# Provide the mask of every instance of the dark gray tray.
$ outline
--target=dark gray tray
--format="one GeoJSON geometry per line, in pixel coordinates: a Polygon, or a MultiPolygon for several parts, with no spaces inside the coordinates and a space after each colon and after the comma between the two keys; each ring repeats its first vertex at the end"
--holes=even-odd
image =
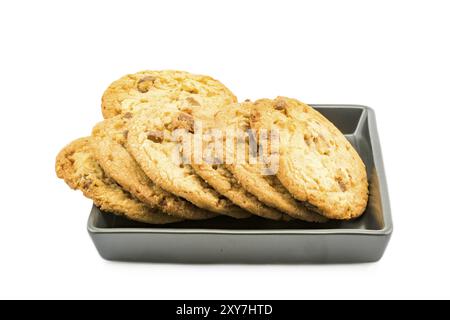
{"type": "Polygon", "coordinates": [[[312,224],[299,221],[285,222],[277,222],[254,217],[243,220],[221,217],[203,221],[189,221],[162,226],[140,224],[111,214],[104,214],[93,206],[88,223],[88,231],[101,256],[108,260],[187,263],[325,263],[370,262],[379,260],[383,255],[393,229],[387,188],[374,112],[369,107],[354,105],[313,105],[343,132],[359,153],[366,165],[370,184],[370,194],[368,208],[361,218],[351,221],[335,221],[324,224],[312,224]]]}

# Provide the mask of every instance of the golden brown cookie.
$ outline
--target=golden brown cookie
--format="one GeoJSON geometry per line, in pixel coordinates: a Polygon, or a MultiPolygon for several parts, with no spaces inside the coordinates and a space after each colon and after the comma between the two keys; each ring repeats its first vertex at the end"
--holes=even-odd
{"type": "Polygon", "coordinates": [[[93,200],[95,205],[103,211],[125,216],[130,219],[137,221],[154,224],[163,224],[181,221],[182,219],[167,215],[149,207],[143,203],[137,200],[128,193],[121,189],[110,177],[106,176],[104,172],[94,159],[90,147],[90,138],[82,138],[74,141],[60,151],[56,159],[55,169],[58,177],[62,179],[73,189],[82,191],[85,196],[93,200]]]}
{"type": "Polygon", "coordinates": [[[192,159],[192,166],[197,174],[201,177],[218,192],[232,201],[233,203],[255,215],[274,220],[289,220],[288,216],[270,207],[268,207],[261,202],[253,195],[245,190],[225,166],[225,156],[221,159],[217,159],[218,154],[214,156],[215,146],[218,141],[221,141],[222,156],[226,151],[226,135],[227,131],[232,132],[240,128],[243,124],[239,122],[240,117],[235,117],[236,113],[242,108],[241,104],[234,104],[220,110],[219,115],[208,121],[204,121],[202,126],[203,132],[202,138],[203,156],[199,159],[192,159]],[[207,150],[211,150],[214,159],[206,159],[207,150]],[[215,131],[216,136],[212,135],[215,131]]]}
{"type": "Polygon", "coordinates": [[[163,108],[152,108],[140,112],[131,120],[129,127],[127,148],[148,177],[156,184],[165,190],[185,199],[199,207],[210,211],[238,218],[246,218],[249,214],[218,193],[206,183],[197,175],[189,164],[183,163],[180,153],[180,142],[173,139],[173,133],[177,130],[182,130],[193,133],[194,119],[190,114],[179,111],[176,107],[167,106],[163,108]]]}
{"type": "Polygon", "coordinates": [[[119,185],[138,199],[153,208],[160,210],[165,213],[182,218],[193,220],[207,219],[218,215],[195,206],[186,200],[176,196],[162,189],[153,183],[145,174],[134,159],[125,148],[128,131],[128,123],[133,114],[129,113],[123,114],[103,121],[96,125],[92,132],[91,144],[95,158],[107,175],[116,181],[119,185]]]}
{"type": "Polygon", "coordinates": [[[360,216],[366,208],[368,197],[368,184],[365,166],[358,154],[341,132],[327,119],[311,107],[296,100],[278,96],[275,100],[263,99],[256,101],[252,108],[251,121],[252,128],[258,131],[262,129],[279,131],[280,137],[279,160],[279,168],[277,176],[282,184],[296,199],[309,203],[328,218],[337,219],[350,219],[360,216]]]}
{"type": "MultiPolygon", "coordinates": [[[[249,145],[250,139],[250,113],[252,104],[247,102],[230,106],[217,112],[215,116],[215,123],[226,129],[239,130],[243,133],[246,133],[245,139],[239,139],[235,140],[236,144],[233,147],[232,153],[237,151],[237,143],[241,143],[241,150],[245,150],[245,157],[241,157],[241,162],[235,154],[231,154],[233,161],[229,161],[225,166],[228,173],[232,173],[234,177],[233,182],[235,181],[234,185],[246,191],[245,195],[251,195],[255,201],[246,201],[254,205],[259,202],[265,208],[269,208],[272,212],[271,216],[275,218],[274,213],[286,220],[286,215],[280,213],[282,212],[293,218],[311,222],[325,222],[327,219],[320,215],[309,210],[302,204],[295,200],[281,184],[278,180],[275,175],[264,175],[262,170],[263,166],[261,163],[250,163],[249,159],[252,151],[249,145]]],[[[268,214],[260,210],[260,215],[266,215],[268,214]]],[[[244,199],[241,192],[240,200],[244,199]]]]}
{"type": "Polygon", "coordinates": [[[328,219],[315,212],[314,212],[307,208],[307,204],[298,202],[283,186],[275,175],[262,175],[260,166],[256,164],[251,164],[247,163],[236,165],[229,165],[227,166],[244,189],[256,196],[260,201],[269,206],[287,214],[293,218],[311,222],[326,222],[328,219]]]}
{"type": "Polygon", "coordinates": [[[161,71],[143,71],[133,74],[127,75],[113,82],[105,91],[102,98],[102,111],[104,118],[108,118],[128,112],[136,112],[141,110],[168,104],[175,104],[181,109],[196,109],[198,114],[204,113],[208,116],[213,109],[238,101],[232,92],[220,82],[208,76],[192,74],[184,71],[166,70],[161,71]]]}
{"type": "Polygon", "coordinates": [[[214,165],[206,163],[200,164],[191,164],[197,174],[201,177],[218,192],[228,198],[235,204],[255,215],[274,220],[291,220],[282,213],[272,208],[266,206],[254,196],[245,190],[223,164],[214,165]]]}

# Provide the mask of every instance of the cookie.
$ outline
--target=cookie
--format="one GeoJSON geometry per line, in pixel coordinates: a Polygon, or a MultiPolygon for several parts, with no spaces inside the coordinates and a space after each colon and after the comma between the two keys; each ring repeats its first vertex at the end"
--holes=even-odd
{"type": "Polygon", "coordinates": [[[255,197],[244,189],[225,166],[224,158],[215,162],[210,160],[218,160],[214,153],[216,140],[222,141],[222,155],[224,154],[226,143],[226,131],[235,130],[239,124],[236,117],[229,117],[229,115],[235,113],[229,110],[240,109],[240,104],[235,104],[222,109],[222,114],[218,117],[202,122],[203,135],[202,138],[203,156],[199,159],[191,159],[192,166],[196,173],[218,192],[232,201],[233,203],[255,215],[274,220],[289,220],[284,214],[272,208],[266,206],[255,197]],[[216,159],[206,159],[206,150],[211,150],[213,153],[209,156],[216,159]],[[213,137],[211,134],[215,129],[217,136],[213,137]]]}
{"type": "Polygon", "coordinates": [[[275,100],[263,99],[256,101],[252,108],[250,120],[252,128],[259,132],[263,129],[279,131],[280,137],[278,178],[283,185],[296,199],[309,203],[326,217],[334,219],[349,219],[358,217],[364,212],[368,199],[368,184],[365,166],[358,154],[342,133],[329,121],[318,112],[309,106],[296,100],[278,96],[275,100]]]}
{"type": "Polygon", "coordinates": [[[313,211],[307,208],[307,204],[301,203],[294,198],[292,196],[280,182],[278,178],[274,175],[262,175],[260,166],[254,164],[244,163],[246,164],[234,165],[229,165],[226,167],[230,170],[242,187],[255,196],[262,202],[267,205],[289,215],[290,217],[310,222],[326,222],[328,219],[313,211]]]}
{"type": "Polygon", "coordinates": [[[187,200],[199,207],[210,211],[238,218],[248,218],[249,213],[236,206],[229,200],[218,193],[205,182],[196,174],[191,166],[180,161],[180,143],[172,138],[174,131],[178,129],[193,133],[194,119],[190,114],[179,111],[176,107],[166,106],[162,108],[151,108],[137,114],[130,122],[127,143],[127,148],[148,177],[156,184],[163,189],[187,200]]]}
{"type": "Polygon", "coordinates": [[[103,121],[96,125],[92,132],[91,144],[93,153],[97,161],[106,174],[117,182],[121,187],[146,204],[167,214],[191,220],[197,220],[211,218],[218,215],[196,207],[185,199],[178,197],[162,189],[153,183],[145,174],[124,146],[126,142],[128,131],[128,123],[133,114],[130,113],[123,114],[103,121]]]}
{"type": "Polygon", "coordinates": [[[141,110],[168,104],[177,104],[182,109],[196,109],[198,113],[205,113],[205,116],[214,109],[238,101],[232,92],[220,82],[208,76],[192,74],[184,71],[166,70],[160,71],[143,71],[133,74],[127,75],[113,82],[105,91],[102,98],[102,113],[105,119],[128,112],[136,112],[141,110]]]}
{"type": "MultiPolygon", "coordinates": [[[[262,165],[258,163],[250,163],[249,158],[251,151],[249,144],[250,114],[252,103],[245,102],[240,104],[236,104],[225,109],[218,111],[215,116],[215,123],[227,129],[241,130],[242,133],[247,133],[247,138],[243,139],[239,139],[242,150],[245,150],[245,157],[242,157],[242,161],[237,161],[236,155],[231,154],[234,160],[225,165],[227,174],[232,173],[233,179],[228,178],[234,187],[241,191],[239,199],[249,199],[246,202],[254,205],[259,203],[260,215],[270,216],[260,208],[267,208],[271,210],[272,218],[277,216],[287,220],[286,215],[282,215],[281,212],[288,215],[293,218],[311,222],[325,222],[327,219],[320,215],[309,210],[303,205],[294,199],[278,180],[275,175],[263,175],[262,165]],[[248,196],[244,198],[242,194],[248,196]]],[[[238,149],[234,145],[232,153],[238,149]]],[[[202,174],[197,170],[198,175],[202,174]]],[[[251,209],[246,209],[253,213],[251,209]]],[[[216,188],[220,193],[222,191],[216,188]]],[[[227,196],[232,200],[231,196],[227,196]]]]}
{"type": "Polygon", "coordinates": [[[136,199],[130,194],[125,191],[115,182],[111,178],[107,176],[95,160],[92,154],[90,146],[90,138],[82,138],[74,141],[60,151],[56,159],[55,169],[58,177],[64,180],[72,189],[81,190],[85,196],[93,200],[94,204],[103,211],[125,216],[130,219],[146,223],[157,224],[163,224],[181,221],[182,219],[170,216],[153,209],[136,199]]]}

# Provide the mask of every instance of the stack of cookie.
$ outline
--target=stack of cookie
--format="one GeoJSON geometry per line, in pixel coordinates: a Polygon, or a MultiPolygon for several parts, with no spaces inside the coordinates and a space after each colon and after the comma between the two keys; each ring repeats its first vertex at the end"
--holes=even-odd
{"type": "Polygon", "coordinates": [[[151,224],[162,224],[188,220],[210,219],[222,214],[237,219],[244,219],[254,215],[269,219],[286,221],[296,219],[312,222],[324,222],[330,219],[351,219],[360,216],[366,208],[368,197],[368,185],[365,167],[356,151],[337,128],[313,108],[296,100],[282,97],[238,103],[231,91],[218,81],[210,77],[178,71],[144,71],[131,75],[127,75],[112,83],[102,96],[102,112],[105,119],[94,127],[91,136],[73,141],[58,154],[56,161],[56,172],[71,188],[79,190],[103,211],[125,216],[130,219],[151,224]],[[238,158],[238,150],[243,150],[243,156],[238,158]],[[196,146],[201,147],[198,158],[196,146]],[[268,135],[274,139],[266,139],[268,135]]]}

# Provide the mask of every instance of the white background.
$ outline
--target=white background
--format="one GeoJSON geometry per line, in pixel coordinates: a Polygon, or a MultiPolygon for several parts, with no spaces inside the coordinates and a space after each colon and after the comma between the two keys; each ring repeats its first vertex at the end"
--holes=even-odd
{"type": "Polygon", "coordinates": [[[268,298],[450,298],[450,209],[449,141],[450,93],[449,1],[311,1],[305,4],[298,1],[129,1],[116,1],[2,1],[0,5],[0,128],[2,137],[0,199],[0,298],[213,298],[268,298]],[[86,231],[86,223],[91,203],[78,192],[71,191],[54,173],[54,159],[60,148],[73,139],[88,134],[95,123],[101,120],[100,97],[109,83],[124,74],[146,69],[177,69],[212,75],[230,87],[241,100],[282,95],[295,97],[308,103],[352,103],[372,106],[376,112],[390,191],[395,231],[384,257],[379,263],[350,265],[296,265],[284,266],[135,264],[106,262],[99,257],[86,231]]]}

